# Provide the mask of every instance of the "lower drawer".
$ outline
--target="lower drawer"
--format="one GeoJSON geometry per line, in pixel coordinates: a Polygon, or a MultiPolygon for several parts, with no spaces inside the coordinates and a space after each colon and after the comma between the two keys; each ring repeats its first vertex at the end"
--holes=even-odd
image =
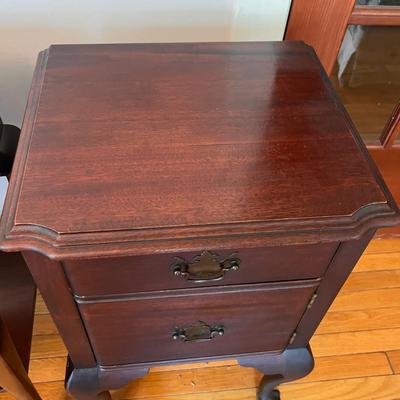
{"type": "Polygon", "coordinates": [[[168,294],[164,293],[143,294],[123,299],[96,301],[79,301],[78,305],[99,365],[112,365],[214,356],[284,350],[318,284],[318,280],[282,284],[265,284],[218,288],[172,291],[168,294]]]}

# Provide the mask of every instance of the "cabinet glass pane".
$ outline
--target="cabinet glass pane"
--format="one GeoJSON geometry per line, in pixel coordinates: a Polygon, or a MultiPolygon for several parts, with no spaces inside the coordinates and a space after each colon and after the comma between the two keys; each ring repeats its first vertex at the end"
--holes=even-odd
{"type": "Polygon", "coordinates": [[[395,107],[400,102],[400,27],[350,25],[346,32],[331,79],[337,91],[360,133],[366,142],[379,143],[379,138],[395,107]]]}
{"type": "Polygon", "coordinates": [[[400,6],[400,0],[357,0],[356,3],[356,5],[363,6],[400,6]]]}

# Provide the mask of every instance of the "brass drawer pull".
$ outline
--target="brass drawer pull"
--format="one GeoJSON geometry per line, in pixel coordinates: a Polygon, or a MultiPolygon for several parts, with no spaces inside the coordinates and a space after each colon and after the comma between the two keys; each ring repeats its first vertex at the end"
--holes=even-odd
{"type": "Polygon", "coordinates": [[[234,254],[219,262],[217,255],[205,250],[199,255],[194,257],[191,262],[188,262],[182,258],[178,257],[175,258],[171,266],[174,275],[196,283],[202,283],[202,282],[219,280],[223,278],[226,272],[239,270],[240,264],[240,259],[234,254]]]}
{"type": "Polygon", "coordinates": [[[224,336],[224,327],[220,325],[211,326],[202,321],[198,321],[196,325],[189,326],[184,328],[176,328],[172,335],[172,339],[176,340],[180,340],[186,342],[200,342],[209,341],[218,336],[224,336]]]}

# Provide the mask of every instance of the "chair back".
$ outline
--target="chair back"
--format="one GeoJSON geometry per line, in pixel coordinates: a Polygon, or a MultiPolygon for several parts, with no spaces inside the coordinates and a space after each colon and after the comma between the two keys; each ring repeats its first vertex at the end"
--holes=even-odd
{"type": "Polygon", "coordinates": [[[0,176],[10,176],[17,148],[19,138],[20,134],[20,130],[18,127],[11,125],[5,124],[4,125],[0,117],[0,176]]]}

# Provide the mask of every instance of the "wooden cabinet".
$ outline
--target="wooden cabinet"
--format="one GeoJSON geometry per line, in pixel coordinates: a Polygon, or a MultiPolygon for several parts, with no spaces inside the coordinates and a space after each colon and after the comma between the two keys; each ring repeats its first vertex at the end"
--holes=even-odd
{"type": "Polygon", "coordinates": [[[285,43],[219,43],[53,46],[40,54],[29,98],[28,106],[0,233],[2,250],[22,251],[70,354],[66,388],[76,399],[109,399],[109,391],[145,374],[152,365],[236,357],[241,365],[256,367],[266,375],[260,384],[259,399],[277,399],[275,385],[304,376],[314,367],[309,340],[377,228],[399,223],[398,209],[311,48],[299,42],[285,43]]]}

